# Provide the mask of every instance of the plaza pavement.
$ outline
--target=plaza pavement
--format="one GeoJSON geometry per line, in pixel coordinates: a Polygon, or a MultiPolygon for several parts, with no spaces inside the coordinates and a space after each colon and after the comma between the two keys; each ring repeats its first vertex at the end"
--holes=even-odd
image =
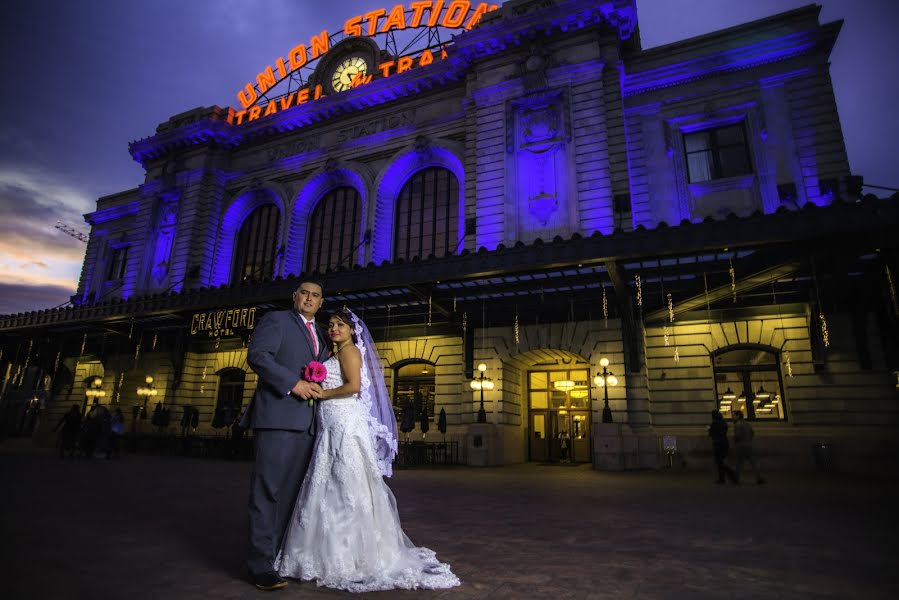
{"type": "MultiPolygon", "coordinates": [[[[519,466],[496,468],[452,468],[398,471],[391,481],[406,532],[414,542],[434,548],[441,559],[450,563],[464,585],[448,591],[402,591],[365,594],[366,598],[435,599],[591,599],[624,598],[656,599],[899,598],[899,546],[896,542],[899,481],[834,474],[768,473],[768,485],[716,486],[711,473],[683,471],[604,473],[583,467],[519,466]]],[[[0,549],[0,599],[25,599],[340,598],[352,595],[297,582],[280,592],[258,592],[245,580],[246,499],[251,466],[247,462],[131,456],[118,460],[64,461],[12,441],[0,445],[0,549]]]]}

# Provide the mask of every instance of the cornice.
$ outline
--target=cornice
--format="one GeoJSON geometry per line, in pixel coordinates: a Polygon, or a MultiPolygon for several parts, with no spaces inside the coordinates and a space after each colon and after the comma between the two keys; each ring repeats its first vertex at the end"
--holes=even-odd
{"type": "Polygon", "coordinates": [[[187,147],[211,143],[230,148],[239,145],[242,137],[238,129],[225,121],[223,111],[218,107],[213,107],[214,112],[212,116],[203,118],[195,122],[136,141],[129,143],[129,151],[133,159],[145,167],[149,161],[159,158],[175,150],[187,147]]]}
{"type": "Polygon", "coordinates": [[[623,96],[629,97],[647,93],[655,90],[672,87],[786,60],[815,52],[823,42],[820,29],[800,32],[737,47],[643,71],[631,73],[626,72],[632,62],[626,63],[622,86],[623,96]]]}
{"type": "Polygon", "coordinates": [[[99,210],[83,215],[86,221],[91,225],[95,225],[117,220],[138,213],[140,209],[140,201],[132,201],[125,204],[122,204],[99,210]]]}
{"type": "Polygon", "coordinates": [[[635,3],[631,1],[597,2],[593,0],[570,0],[559,2],[506,3],[499,10],[487,14],[478,27],[454,38],[455,48],[462,58],[471,62],[525,43],[539,36],[548,36],[560,33],[568,33],[596,25],[605,24],[617,29],[621,40],[629,39],[637,26],[637,16],[635,3]]]}

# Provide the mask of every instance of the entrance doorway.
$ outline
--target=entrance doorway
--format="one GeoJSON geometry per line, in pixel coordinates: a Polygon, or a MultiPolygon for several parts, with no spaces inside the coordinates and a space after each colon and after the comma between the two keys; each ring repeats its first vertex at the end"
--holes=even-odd
{"type": "Polygon", "coordinates": [[[569,369],[565,370],[533,370],[528,372],[528,378],[529,428],[529,461],[555,463],[582,463],[591,461],[590,434],[590,401],[587,369],[569,369]]]}

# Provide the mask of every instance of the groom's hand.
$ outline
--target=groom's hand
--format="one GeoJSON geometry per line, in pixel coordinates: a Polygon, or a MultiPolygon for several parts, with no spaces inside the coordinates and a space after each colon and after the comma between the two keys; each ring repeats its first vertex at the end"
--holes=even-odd
{"type": "Polygon", "coordinates": [[[316,384],[302,380],[297,382],[291,391],[296,396],[304,400],[308,400],[312,398],[321,398],[321,388],[316,384]]]}

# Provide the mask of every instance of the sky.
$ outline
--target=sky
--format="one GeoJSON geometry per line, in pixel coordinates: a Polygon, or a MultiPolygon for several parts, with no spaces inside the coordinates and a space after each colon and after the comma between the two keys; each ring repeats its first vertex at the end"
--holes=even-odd
{"type": "MultiPolygon", "coordinates": [[[[128,142],[153,135],[156,126],[172,116],[200,106],[237,106],[236,92],[277,57],[324,29],[336,33],[347,18],[393,4],[377,0],[33,0],[5,0],[0,8],[0,234],[0,315],[60,306],[76,291],[86,244],[53,228],[58,219],[88,233],[83,215],[93,210],[98,197],[135,188],[143,182],[143,170],[128,154],[128,142]]],[[[899,119],[895,108],[899,94],[899,35],[899,0],[822,0],[821,22],[846,21],[831,56],[831,72],[852,172],[863,175],[867,183],[899,188],[895,140],[899,139],[899,119]]],[[[805,0],[637,0],[642,44],[647,49],[807,5],[805,0]]]]}

